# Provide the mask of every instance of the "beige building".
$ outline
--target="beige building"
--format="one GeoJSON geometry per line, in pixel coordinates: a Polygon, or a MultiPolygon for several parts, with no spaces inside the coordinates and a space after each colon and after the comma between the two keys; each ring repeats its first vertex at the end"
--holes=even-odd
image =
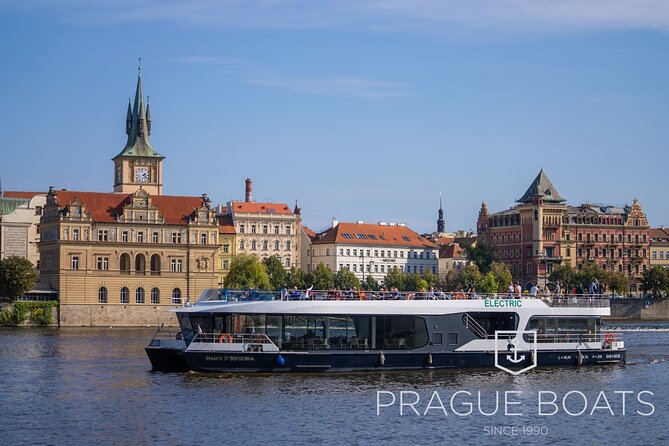
{"type": "Polygon", "coordinates": [[[459,243],[451,242],[440,246],[439,251],[439,265],[438,270],[440,279],[444,279],[451,270],[460,271],[469,263],[462,247],[459,243]]]}
{"type": "Polygon", "coordinates": [[[310,263],[308,269],[312,270],[321,263],[335,272],[346,268],[354,273],[358,279],[363,280],[371,274],[377,282],[382,283],[387,273],[396,267],[402,272],[422,275],[429,270],[432,274],[438,275],[438,246],[426,238],[420,235],[403,224],[385,223],[372,224],[339,222],[335,220],[331,228],[317,235],[311,244],[310,263]]]}
{"type": "Polygon", "coordinates": [[[39,271],[40,265],[39,255],[40,227],[40,220],[46,200],[46,193],[7,191],[0,196],[0,259],[15,256],[23,257],[31,261],[39,271]]]}
{"type": "Polygon", "coordinates": [[[236,232],[230,216],[226,215],[218,215],[219,225],[218,231],[219,235],[219,243],[220,247],[219,254],[219,263],[218,267],[219,273],[218,283],[221,287],[230,269],[231,263],[236,251],[236,232]]]}
{"type": "Polygon", "coordinates": [[[277,256],[287,270],[293,267],[301,268],[301,219],[300,210],[296,205],[293,211],[287,204],[279,203],[257,202],[253,201],[251,180],[247,178],[245,202],[232,201],[228,203],[227,213],[232,219],[236,235],[236,253],[256,255],[262,260],[271,256],[277,256]]]}
{"type": "Polygon", "coordinates": [[[669,268],[669,229],[663,227],[661,228],[652,228],[649,230],[650,246],[650,250],[651,254],[650,259],[650,267],[661,266],[665,268],[669,268]]]}

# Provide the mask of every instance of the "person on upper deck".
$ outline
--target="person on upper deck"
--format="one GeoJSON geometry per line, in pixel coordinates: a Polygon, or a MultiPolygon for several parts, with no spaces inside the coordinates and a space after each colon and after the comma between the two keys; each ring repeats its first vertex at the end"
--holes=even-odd
{"type": "Polygon", "coordinates": [[[533,284],[530,290],[530,294],[532,298],[536,298],[539,290],[536,284],[533,284]]]}

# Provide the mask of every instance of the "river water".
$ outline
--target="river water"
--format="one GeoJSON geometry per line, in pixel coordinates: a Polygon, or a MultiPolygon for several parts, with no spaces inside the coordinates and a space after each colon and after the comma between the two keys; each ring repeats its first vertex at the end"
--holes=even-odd
{"type": "Polygon", "coordinates": [[[0,444],[115,445],[148,444],[174,445],[287,444],[443,444],[464,445],[477,444],[626,445],[668,445],[669,437],[669,325],[620,326],[629,352],[627,365],[580,368],[558,368],[534,370],[515,377],[497,370],[389,372],[371,373],[247,375],[164,374],[152,372],[143,348],[154,332],[147,329],[0,329],[0,444]],[[625,415],[621,406],[625,396],[625,415]]]}

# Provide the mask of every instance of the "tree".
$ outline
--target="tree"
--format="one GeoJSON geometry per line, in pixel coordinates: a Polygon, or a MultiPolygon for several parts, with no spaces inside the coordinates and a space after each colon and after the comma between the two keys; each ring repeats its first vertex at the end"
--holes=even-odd
{"type": "Polygon", "coordinates": [[[282,265],[281,262],[277,256],[272,256],[267,258],[262,261],[268,274],[271,287],[275,290],[279,290],[285,287],[287,282],[288,274],[282,265]]]}
{"type": "Polygon", "coordinates": [[[338,270],[334,275],[334,285],[336,288],[343,289],[360,288],[360,280],[351,271],[346,268],[338,270]]]}
{"type": "Polygon", "coordinates": [[[601,283],[604,281],[606,274],[602,268],[598,266],[595,262],[589,261],[584,263],[580,270],[575,274],[575,280],[577,287],[579,284],[584,291],[588,290],[591,283],[596,280],[601,283]]]}
{"type": "MultiPolygon", "coordinates": [[[[306,275],[304,271],[293,266],[287,274],[286,282],[286,286],[289,288],[297,287],[298,289],[302,289],[306,288],[305,283],[306,275]]],[[[310,281],[313,282],[313,279],[310,281]]]]}
{"type": "Polygon", "coordinates": [[[387,289],[396,288],[399,290],[405,290],[405,276],[397,267],[393,267],[391,271],[387,273],[384,279],[384,287],[387,289]]]}
{"type": "Polygon", "coordinates": [[[326,290],[334,288],[334,276],[333,272],[322,263],[318,263],[320,264],[314,269],[313,273],[313,282],[309,286],[313,285],[314,289],[319,290],[326,290]]]}
{"type": "Polygon", "coordinates": [[[264,265],[256,256],[243,254],[240,254],[234,257],[230,265],[230,270],[225,279],[224,284],[226,288],[241,289],[269,289],[271,285],[270,280],[264,265]]]}
{"type": "Polygon", "coordinates": [[[449,270],[444,279],[439,281],[439,287],[446,291],[458,291],[461,287],[461,282],[460,271],[454,269],[449,270]]]}
{"type": "Polygon", "coordinates": [[[465,290],[476,286],[480,281],[482,277],[481,273],[478,268],[476,264],[472,264],[467,266],[461,271],[460,275],[461,281],[460,286],[465,290]]]}
{"type": "Polygon", "coordinates": [[[435,275],[430,269],[426,269],[425,272],[422,277],[425,281],[427,285],[426,289],[428,290],[436,286],[438,281],[438,276],[435,275]]]}
{"type": "Polygon", "coordinates": [[[626,275],[620,272],[611,272],[606,275],[606,283],[609,290],[616,293],[621,294],[627,293],[629,291],[631,282],[630,278],[626,275]]]}
{"type": "Polygon", "coordinates": [[[576,272],[570,264],[566,263],[555,267],[549,276],[549,280],[554,283],[558,281],[560,282],[563,292],[568,292],[572,287],[576,285],[576,272]]]}
{"type": "Polygon", "coordinates": [[[482,275],[490,271],[492,263],[498,259],[492,247],[486,243],[480,242],[475,245],[463,245],[464,252],[468,260],[474,263],[478,268],[482,275]]]}
{"type": "Polygon", "coordinates": [[[493,292],[503,292],[507,291],[509,285],[512,284],[512,275],[508,265],[502,262],[494,261],[491,265],[490,273],[492,273],[494,278],[498,285],[498,289],[493,292]]]}
{"type": "Polygon", "coordinates": [[[4,297],[8,298],[12,301],[22,296],[33,288],[37,280],[38,276],[37,272],[31,262],[23,257],[13,256],[0,260],[0,297],[4,297]]]}
{"type": "Polygon", "coordinates": [[[371,291],[375,291],[379,290],[379,285],[372,275],[368,275],[363,282],[362,285],[365,290],[371,291]]]}
{"type": "Polygon", "coordinates": [[[497,281],[494,274],[491,272],[489,272],[483,276],[476,286],[477,291],[482,293],[491,294],[498,292],[500,286],[497,281]]]}
{"type": "Polygon", "coordinates": [[[643,291],[650,292],[653,297],[660,297],[663,290],[666,291],[669,287],[669,272],[665,269],[659,266],[656,266],[643,273],[642,283],[641,287],[643,291]]]}

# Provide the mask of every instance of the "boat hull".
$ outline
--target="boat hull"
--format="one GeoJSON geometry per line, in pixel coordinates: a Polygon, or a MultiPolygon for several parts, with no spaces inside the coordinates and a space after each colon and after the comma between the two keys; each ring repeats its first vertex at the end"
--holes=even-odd
{"type": "MultiPolygon", "coordinates": [[[[408,351],[402,352],[382,352],[377,351],[355,352],[283,352],[279,353],[251,352],[191,352],[185,351],[185,359],[190,370],[198,372],[230,373],[241,373],[314,372],[400,370],[478,368],[495,368],[495,358],[493,353],[482,352],[416,353],[408,351]]],[[[590,365],[624,363],[626,358],[626,350],[604,350],[580,351],[582,357],[579,361],[579,351],[574,350],[538,352],[537,367],[590,365]]],[[[503,355],[499,360],[501,365],[516,370],[532,366],[532,359],[528,353],[522,360],[512,364],[503,355]]]]}
{"type": "Polygon", "coordinates": [[[168,372],[186,372],[190,370],[190,368],[185,358],[185,344],[184,347],[159,347],[147,346],[145,349],[151,363],[153,371],[168,372]]]}

